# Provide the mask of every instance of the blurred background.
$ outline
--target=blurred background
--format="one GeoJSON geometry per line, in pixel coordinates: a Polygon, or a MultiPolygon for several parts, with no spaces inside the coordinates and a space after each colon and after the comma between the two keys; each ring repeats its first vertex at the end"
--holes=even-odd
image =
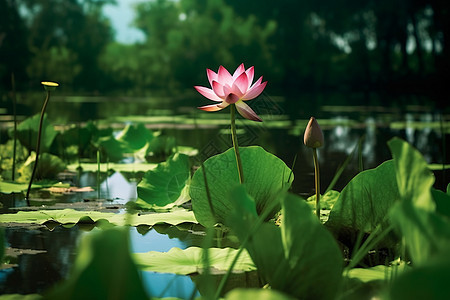
{"type": "Polygon", "coordinates": [[[323,178],[329,182],[341,163],[359,146],[361,159],[351,164],[349,175],[343,177],[341,186],[360,170],[373,167],[392,157],[385,143],[395,135],[405,139],[419,150],[430,163],[439,164],[443,170],[437,176],[439,187],[446,188],[448,181],[443,164],[448,164],[447,150],[450,146],[450,109],[448,102],[450,31],[449,0],[303,0],[277,0],[0,0],[0,144],[11,138],[13,99],[17,100],[18,121],[40,112],[45,93],[39,82],[46,80],[60,82],[60,87],[54,92],[47,111],[49,117],[55,125],[80,124],[89,120],[105,120],[119,127],[131,122],[141,122],[151,129],[163,130],[180,144],[198,147],[201,161],[230,147],[228,110],[209,114],[195,108],[211,102],[195,91],[194,85],[209,86],[205,69],[217,70],[221,64],[232,72],[241,63],[255,67],[255,77],[263,76],[269,82],[263,94],[248,104],[265,120],[259,127],[254,124],[240,123],[242,146],[258,144],[280,157],[290,166],[300,150],[297,180],[305,173],[306,193],[310,193],[312,166],[309,150],[303,147],[302,134],[309,118],[315,115],[325,132],[326,146],[321,150],[330,178],[323,178]]]}
{"type": "Polygon", "coordinates": [[[143,96],[157,94],[178,95],[194,85],[207,85],[205,68],[216,70],[220,64],[233,71],[241,62],[256,68],[256,76],[264,75],[264,79],[269,81],[267,92],[273,95],[281,95],[291,102],[293,107],[301,109],[295,98],[298,94],[315,93],[337,93],[344,96],[331,98],[333,104],[389,104],[393,101],[400,103],[430,103],[443,106],[447,102],[442,93],[449,79],[450,2],[445,0],[340,0],[304,1],[282,0],[276,1],[258,0],[0,0],[0,91],[3,102],[11,90],[11,74],[15,75],[15,90],[20,91],[37,90],[41,80],[54,80],[61,84],[61,92],[66,94],[143,96]]]}

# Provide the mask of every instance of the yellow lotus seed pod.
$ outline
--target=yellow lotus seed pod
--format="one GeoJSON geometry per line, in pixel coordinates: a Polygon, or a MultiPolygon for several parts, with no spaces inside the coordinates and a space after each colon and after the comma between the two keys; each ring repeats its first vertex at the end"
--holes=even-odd
{"type": "Polygon", "coordinates": [[[44,86],[44,87],[46,91],[54,91],[59,85],[58,83],[54,82],[46,81],[44,81],[40,83],[44,86]]]}

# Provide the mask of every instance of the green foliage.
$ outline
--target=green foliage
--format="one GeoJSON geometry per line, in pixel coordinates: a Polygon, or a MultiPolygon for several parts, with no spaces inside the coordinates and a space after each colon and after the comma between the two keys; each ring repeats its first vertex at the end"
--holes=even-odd
{"type": "Polygon", "coordinates": [[[243,187],[234,189],[230,197],[234,207],[227,223],[239,238],[241,242],[248,241],[244,245],[258,269],[258,271],[264,280],[268,282],[272,288],[286,293],[297,298],[306,299],[335,299],[340,286],[342,273],[342,255],[333,237],[318,220],[304,200],[291,194],[278,194],[282,204],[282,223],[280,228],[268,223],[258,225],[255,202],[245,191],[243,187]]]}
{"type": "MultiPolygon", "coordinates": [[[[187,275],[202,272],[204,267],[204,260],[203,258],[205,250],[198,247],[190,247],[184,250],[175,247],[166,252],[160,252],[152,251],[145,253],[136,253],[132,256],[140,269],[147,271],[165,273],[172,273],[182,275],[187,275]]],[[[238,250],[230,248],[208,248],[208,262],[210,267],[220,271],[225,271],[229,269],[230,265],[238,250]]],[[[233,268],[236,272],[243,272],[256,270],[256,268],[247,252],[243,252],[239,257],[238,261],[233,268]]]]}
{"type": "Polygon", "coordinates": [[[145,225],[152,226],[156,224],[167,224],[176,225],[184,223],[198,223],[191,211],[181,210],[177,210],[165,213],[135,214],[120,214],[90,211],[78,211],[71,209],[65,209],[63,210],[50,210],[28,211],[20,211],[15,214],[3,214],[0,223],[6,223],[11,222],[29,224],[45,224],[49,222],[51,223],[68,224],[86,223],[93,224],[102,220],[105,220],[112,224],[121,226],[124,225],[136,226],[141,225],[145,225]]]}
{"type": "Polygon", "coordinates": [[[0,295],[0,299],[3,300],[41,300],[45,298],[42,295],[38,294],[30,294],[26,295],[18,294],[8,294],[4,295],[0,295]]]}
{"type": "Polygon", "coordinates": [[[154,159],[159,160],[163,160],[168,156],[175,152],[176,148],[176,143],[174,137],[161,136],[160,132],[155,133],[147,129],[144,124],[139,123],[137,124],[128,124],[117,136],[109,135],[98,137],[100,138],[92,143],[101,149],[102,149],[109,161],[116,162],[122,160],[127,155],[131,154],[138,160],[150,160],[154,159]]]}
{"type": "MultiPolygon", "coordinates": [[[[39,160],[36,172],[36,179],[52,179],[56,178],[57,174],[65,170],[66,164],[57,156],[47,153],[40,153],[39,160]]],[[[35,152],[32,152],[25,163],[19,168],[18,172],[20,176],[17,180],[17,182],[24,182],[29,181],[31,176],[32,170],[36,157],[35,152]]]]}
{"type": "Polygon", "coordinates": [[[331,210],[329,218],[326,224],[333,231],[337,233],[341,232],[358,231],[369,233],[375,230],[378,225],[382,225],[385,229],[389,221],[386,217],[390,209],[400,198],[396,182],[395,167],[394,161],[390,160],[383,163],[375,169],[363,171],[353,178],[341,192],[338,199],[331,210]]]}
{"type": "Polygon", "coordinates": [[[99,67],[99,58],[107,44],[112,40],[112,32],[109,22],[102,17],[101,7],[107,1],[97,1],[90,4],[74,0],[69,0],[62,2],[58,0],[46,0],[34,1],[24,0],[21,9],[27,11],[28,24],[29,28],[28,44],[33,56],[32,60],[27,69],[28,74],[30,78],[57,78],[69,88],[74,87],[78,90],[95,90],[103,87],[104,82],[98,79],[104,74],[99,67]]]}
{"type": "Polygon", "coordinates": [[[430,260],[424,265],[418,266],[400,276],[394,281],[392,282],[389,294],[389,299],[437,299],[450,299],[450,288],[448,284],[448,278],[450,278],[450,260],[448,256],[448,252],[440,254],[440,256],[430,260]]]}
{"type": "Polygon", "coordinates": [[[72,271],[68,279],[59,284],[52,290],[45,295],[45,299],[79,299],[87,297],[93,299],[149,299],[142,283],[141,277],[131,257],[130,253],[128,232],[127,228],[114,228],[86,235],[80,245],[79,252],[72,271]]]}
{"type": "Polygon", "coordinates": [[[434,180],[434,175],[430,172],[424,159],[419,152],[407,143],[397,138],[395,138],[387,142],[394,158],[398,188],[401,196],[401,202],[396,205],[390,212],[391,218],[403,236],[407,249],[413,263],[417,266],[421,266],[425,264],[435,257],[443,253],[448,253],[450,246],[450,219],[436,212],[436,203],[433,197],[431,190],[434,180]]]}
{"type": "MultiPolygon", "coordinates": [[[[5,180],[12,180],[13,155],[14,140],[10,139],[4,144],[0,145],[0,179],[5,180]]],[[[28,156],[28,152],[26,148],[21,145],[19,141],[17,141],[16,146],[16,161],[15,166],[16,170],[22,166],[26,160],[28,156]]]]}
{"type": "MultiPolygon", "coordinates": [[[[28,187],[28,183],[22,183],[12,182],[0,181],[0,193],[8,194],[13,193],[19,193],[27,190],[28,187]]],[[[47,182],[45,183],[33,183],[32,185],[32,189],[37,188],[51,187],[54,183],[55,182],[51,183],[47,182]]]]}
{"type": "MultiPolygon", "coordinates": [[[[333,190],[329,190],[323,195],[321,195],[320,200],[320,204],[321,210],[331,210],[334,206],[337,201],[338,201],[340,194],[340,192],[333,190]]],[[[315,207],[316,195],[314,194],[306,199],[306,200],[313,210],[315,207]]]]}
{"type": "MultiPolygon", "coordinates": [[[[17,127],[17,137],[21,144],[26,147],[30,151],[36,151],[37,138],[39,126],[40,114],[37,114],[21,122],[17,127]]],[[[42,137],[41,144],[40,153],[47,152],[52,144],[57,134],[52,125],[48,120],[45,113],[42,129],[42,137]]]]}
{"type": "Polygon", "coordinates": [[[144,175],[142,181],[138,184],[137,189],[138,198],[136,204],[143,208],[169,208],[186,202],[191,199],[187,196],[186,185],[190,177],[190,168],[189,159],[187,155],[176,153],[165,162],[159,164],[155,169],[147,171],[144,175]]]}
{"type": "Polygon", "coordinates": [[[448,218],[450,218],[450,194],[447,194],[442,191],[431,188],[431,192],[433,199],[436,204],[436,212],[448,218]]]}
{"type": "Polygon", "coordinates": [[[402,264],[398,265],[395,264],[390,266],[380,265],[368,268],[354,268],[350,270],[346,273],[346,277],[356,279],[362,282],[378,281],[380,280],[385,281],[394,279],[401,274],[411,268],[403,262],[402,264]]]}
{"type": "Polygon", "coordinates": [[[247,289],[237,288],[226,294],[225,300],[235,300],[246,299],[277,300],[291,300],[296,299],[275,290],[267,289],[247,289]]]}
{"type": "MultiPolygon", "coordinates": [[[[198,221],[205,226],[212,226],[217,223],[224,223],[232,210],[234,210],[233,204],[229,197],[229,193],[235,186],[239,184],[238,173],[235,155],[233,149],[228,149],[227,151],[206,160],[201,168],[196,171],[192,179],[189,191],[192,202],[193,210],[198,221]],[[210,197],[213,213],[212,215],[208,197],[210,197]],[[209,190],[209,196],[206,194],[209,190]]],[[[267,217],[271,219],[280,207],[272,204],[278,202],[277,197],[280,192],[288,189],[293,179],[291,171],[282,160],[267,152],[263,148],[256,146],[249,147],[240,147],[240,153],[243,165],[244,179],[244,183],[249,193],[256,200],[256,207],[258,214],[262,214],[266,209],[270,209],[267,217]]]]}
{"type": "MultiPolygon", "coordinates": [[[[159,164],[147,163],[131,163],[127,164],[121,163],[110,163],[106,164],[100,164],[100,172],[108,172],[109,170],[113,170],[119,172],[130,173],[141,172],[145,172],[156,168],[159,164]]],[[[67,165],[67,169],[74,172],[78,170],[79,166],[84,172],[97,172],[98,168],[98,163],[82,163],[80,164],[77,163],[73,164],[67,165]]]]}

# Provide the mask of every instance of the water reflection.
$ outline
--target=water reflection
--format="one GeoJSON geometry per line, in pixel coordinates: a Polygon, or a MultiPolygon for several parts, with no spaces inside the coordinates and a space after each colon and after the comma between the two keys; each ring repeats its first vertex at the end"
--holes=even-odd
{"type": "Polygon", "coordinates": [[[67,277],[70,268],[74,261],[76,254],[76,247],[78,243],[79,231],[76,226],[70,229],[59,226],[55,228],[52,232],[44,226],[38,226],[33,229],[17,227],[10,227],[5,229],[5,237],[7,241],[7,247],[21,249],[45,250],[45,252],[36,254],[23,254],[11,259],[17,266],[10,269],[0,270],[0,294],[17,293],[25,294],[32,293],[42,293],[57,282],[67,277]]]}
{"type": "MultiPolygon", "coordinates": [[[[141,273],[148,294],[157,297],[177,297],[183,299],[189,299],[196,288],[190,277],[171,274],[166,274],[150,272],[145,271],[141,273]]],[[[175,238],[171,238],[167,235],[160,234],[153,229],[143,235],[138,232],[136,228],[130,228],[131,250],[136,253],[142,253],[150,251],[166,252],[175,246],[181,249],[185,249],[190,245],[175,238]]]]}

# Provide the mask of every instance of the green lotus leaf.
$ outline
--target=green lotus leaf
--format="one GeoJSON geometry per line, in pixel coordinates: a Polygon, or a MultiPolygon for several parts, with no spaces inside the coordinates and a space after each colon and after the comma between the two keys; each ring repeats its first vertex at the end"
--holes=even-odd
{"type": "MultiPolygon", "coordinates": [[[[158,164],[150,163],[109,163],[107,164],[103,162],[100,166],[100,172],[106,172],[109,170],[113,170],[119,172],[128,172],[132,173],[137,172],[145,172],[156,168],[158,164]]],[[[79,164],[75,163],[67,166],[68,171],[77,171],[79,167],[86,172],[97,172],[98,168],[98,163],[83,163],[79,164]]]]}
{"type": "MultiPolygon", "coordinates": [[[[203,254],[205,250],[199,247],[190,247],[184,250],[175,247],[166,252],[160,252],[152,251],[145,253],[135,253],[134,258],[135,262],[142,270],[163,273],[172,273],[182,275],[192,274],[201,272],[204,268],[204,263],[203,254]]],[[[231,248],[208,248],[209,266],[216,269],[224,272],[228,270],[238,250],[231,248]]],[[[257,270],[246,250],[240,254],[238,261],[232,269],[237,272],[257,270]]]]}
{"type": "Polygon", "coordinates": [[[450,299],[450,286],[447,281],[450,277],[450,260],[448,256],[450,249],[449,247],[441,255],[428,261],[424,265],[418,266],[413,266],[413,268],[407,272],[403,273],[394,280],[392,282],[390,286],[389,299],[450,299]]]}
{"type": "Polygon", "coordinates": [[[244,241],[246,237],[251,236],[245,245],[263,280],[269,283],[272,288],[283,292],[300,299],[335,299],[341,283],[343,266],[343,258],[338,246],[333,237],[312,212],[309,206],[303,199],[287,193],[279,195],[282,205],[282,219],[281,228],[269,223],[263,223],[258,226],[258,218],[254,201],[241,185],[231,193],[230,198],[236,206],[227,223],[233,230],[240,240],[244,241]]]}
{"type": "MultiPolygon", "coordinates": [[[[13,193],[19,193],[23,191],[26,191],[28,187],[28,183],[20,183],[14,182],[0,181],[0,193],[8,194],[13,193]]],[[[33,188],[31,189],[37,188],[41,188],[53,186],[56,182],[42,182],[40,183],[33,183],[31,187],[33,188]]]]}
{"type": "MultiPolygon", "coordinates": [[[[206,160],[201,168],[196,171],[191,182],[189,193],[192,200],[193,210],[198,221],[205,226],[212,226],[217,223],[224,223],[231,211],[236,210],[228,196],[231,190],[237,185],[239,185],[238,173],[235,154],[232,148],[222,153],[206,160]],[[212,214],[208,198],[208,190],[214,214],[212,214]],[[205,183],[205,174],[206,174],[207,187],[205,183]]],[[[240,153],[243,167],[244,177],[244,183],[249,194],[255,199],[257,212],[260,214],[268,207],[272,208],[267,218],[273,217],[275,213],[279,210],[279,206],[272,205],[274,201],[278,201],[277,197],[280,192],[288,189],[293,179],[291,171],[282,160],[266,151],[261,147],[255,145],[250,147],[240,147],[240,153]]]]}
{"type": "MultiPolygon", "coordinates": [[[[126,144],[118,140],[112,136],[106,136],[108,137],[103,137],[98,140],[98,144],[101,150],[105,153],[108,160],[111,161],[115,162],[119,161],[123,158],[125,153],[130,153],[129,149],[128,149],[126,144]]],[[[102,161],[106,161],[106,159],[102,159],[102,161]]]]}
{"type": "Polygon", "coordinates": [[[124,142],[127,148],[134,151],[141,149],[147,145],[147,144],[153,140],[154,136],[153,132],[147,129],[144,124],[141,123],[136,125],[129,124],[117,135],[116,139],[120,142],[124,142]]]}
{"type": "Polygon", "coordinates": [[[273,300],[294,300],[294,298],[282,293],[275,290],[268,289],[264,289],[246,288],[248,289],[240,288],[236,288],[225,295],[225,300],[233,300],[250,299],[273,300]]]}
{"type": "MultiPolygon", "coordinates": [[[[56,179],[57,174],[65,170],[66,164],[58,156],[47,153],[41,153],[39,156],[39,160],[38,165],[36,171],[36,179],[56,179]]],[[[18,172],[20,175],[19,181],[23,182],[29,180],[31,176],[32,171],[36,158],[36,153],[32,152],[31,154],[25,162],[22,167],[19,168],[18,172]]]]}
{"type": "Polygon", "coordinates": [[[66,209],[62,210],[50,210],[28,211],[20,211],[15,214],[2,214],[0,218],[0,223],[5,223],[12,222],[17,223],[40,224],[44,224],[49,221],[64,224],[74,224],[88,220],[89,217],[92,222],[97,222],[100,220],[106,220],[111,223],[117,225],[132,225],[130,226],[147,225],[151,226],[153,225],[162,223],[176,225],[183,223],[197,223],[193,213],[191,211],[179,210],[165,213],[137,214],[120,214],[90,211],[79,211],[71,209],[66,209]]]}
{"type": "MultiPolygon", "coordinates": [[[[17,127],[17,137],[21,144],[31,151],[36,151],[37,138],[38,134],[39,125],[40,117],[40,113],[26,119],[20,123],[17,127]]],[[[47,152],[52,144],[57,134],[53,127],[48,120],[45,113],[42,128],[42,135],[40,148],[40,152],[47,152]]]]}
{"type": "Polygon", "coordinates": [[[372,232],[379,224],[386,227],[389,221],[386,217],[390,209],[394,203],[399,201],[400,197],[396,183],[395,166],[393,161],[389,160],[374,169],[364,171],[355,176],[342,191],[339,196],[330,213],[329,218],[326,224],[333,231],[338,233],[351,231],[352,232],[360,231],[368,233],[372,232]]]}
{"type": "Polygon", "coordinates": [[[161,163],[154,169],[146,172],[141,182],[138,184],[137,189],[138,199],[135,203],[144,208],[152,208],[156,207],[161,208],[169,208],[186,202],[191,199],[187,194],[186,185],[190,176],[190,169],[189,158],[187,155],[176,153],[165,162],[161,163]]]}
{"type": "Polygon", "coordinates": [[[42,295],[38,294],[30,294],[26,295],[20,294],[6,294],[4,295],[0,295],[0,300],[41,300],[45,298],[42,295]]]}
{"type": "Polygon", "coordinates": [[[387,281],[392,279],[406,271],[411,268],[407,264],[403,263],[402,264],[389,266],[379,265],[369,268],[354,268],[350,270],[346,273],[346,277],[356,279],[362,282],[368,282],[378,280],[382,280],[387,281]]]}
{"type": "Polygon", "coordinates": [[[406,142],[397,138],[395,138],[387,142],[394,158],[395,163],[398,188],[401,196],[401,202],[396,205],[390,212],[391,218],[403,236],[409,253],[414,264],[418,266],[427,264],[428,261],[434,257],[443,253],[447,253],[450,248],[450,219],[443,214],[444,210],[440,201],[449,199],[438,199],[432,192],[432,186],[434,182],[434,176],[428,168],[425,160],[420,153],[406,142]]]}

